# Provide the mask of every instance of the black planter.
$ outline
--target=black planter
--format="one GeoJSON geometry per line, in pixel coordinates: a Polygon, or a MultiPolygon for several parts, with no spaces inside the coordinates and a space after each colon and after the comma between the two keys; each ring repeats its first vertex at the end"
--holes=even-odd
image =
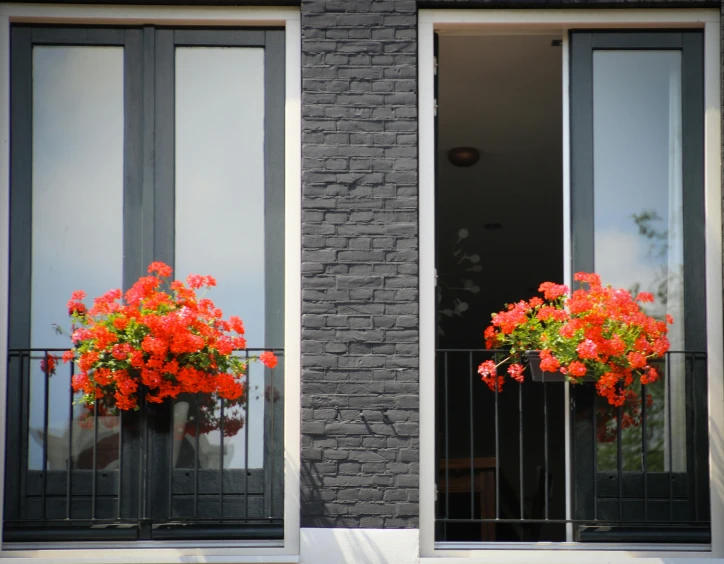
{"type": "MultiPolygon", "coordinates": [[[[554,382],[564,382],[568,381],[565,375],[559,371],[553,372],[545,372],[541,370],[540,365],[541,361],[540,356],[540,351],[536,350],[529,350],[524,353],[530,367],[531,377],[532,381],[537,382],[549,383],[554,382]]],[[[592,382],[596,380],[593,377],[585,376],[576,380],[579,382],[592,382]]]]}
{"type": "Polygon", "coordinates": [[[531,374],[531,378],[533,382],[563,382],[567,381],[566,376],[559,371],[555,372],[543,372],[540,367],[541,360],[540,357],[540,351],[536,350],[530,350],[525,352],[525,356],[528,361],[531,374]]]}

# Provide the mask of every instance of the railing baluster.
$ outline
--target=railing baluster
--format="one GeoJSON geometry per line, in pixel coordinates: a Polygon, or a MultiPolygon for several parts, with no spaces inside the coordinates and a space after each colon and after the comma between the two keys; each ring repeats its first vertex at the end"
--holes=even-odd
{"type": "Polygon", "coordinates": [[[475,470],[474,457],[474,431],[475,423],[474,418],[473,385],[473,376],[474,372],[473,365],[473,353],[469,351],[469,399],[470,433],[470,515],[471,519],[475,518],[474,508],[475,492],[475,479],[474,474],[475,470]]]}
{"type": "MultiPolygon", "coordinates": [[[[19,351],[18,355],[20,367],[20,404],[22,407],[21,423],[23,427],[23,440],[21,442],[21,452],[18,462],[18,472],[20,476],[20,486],[21,492],[26,491],[29,466],[29,445],[28,447],[29,436],[30,392],[32,363],[30,359],[30,352],[28,352],[28,374],[26,379],[25,358],[25,351],[19,351]]],[[[23,500],[21,495],[18,496],[17,513],[18,516],[22,515],[23,500]]]]}
{"type": "MultiPolygon", "coordinates": [[[[169,471],[167,495],[167,513],[169,519],[173,518],[173,477],[175,468],[174,453],[174,446],[176,439],[176,435],[179,431],[176,429],[175,404],[171,402],[170,419],[169,449],[169,471]]],[[[183,435],[181,435],[181,440],[183,440],[183,435]]],[[[172,402],[169,398],[167,401],[172,402]]]]}
{"type": "Polygon", "coordinates": [[[594,521],[598,521],[598,478],[598,465],[597,460],[598,448],[597,425],[597,411],[598,395],[594,393],[593,397],[592,406],[592,454],[593,476],[593,489],[592,487],[594,521]]]}
{"type": "Polygon", "coordinates": [[[544,381],[543,386],[543,417],[544,439],[544,514],[545,520],[549,520],[549,503],[548,486],[549,464],[548,439],[548,427],[547,404],[547,385],[544,381]]]}
{"type": "Polygon", "coordinates": [[[648,522],[648,455],[647,424],[647,406],[646,385],[641,383],[641,421],[642,443],[642,459],[643,481],[644,503],[644,521],[648,522]]]}
{"type": "MultiPolygon", "coordinates": [[[[449,405],[448,382],[448,353],[444,352],[444,387],[445,409],[445,495],[445,517],[446,519],[450,518],[449,505],[449,483],[449,465],[450,461],[449,448],[449,405]]],[[[447,540],[447,526],[445,523],[444,528],[443,540],[447,540]]]]}
{"type": "Polygon", "coordinates": [[[72,381],[74,374],[74,369],[75,363],[71,361],[70,368],[69,403],[68,436],[68,447],[66,485],[66,519],[72,519],[72,470],[73,436],[73,428],[74,410],[73,406],[74,398],[74,394],[72,386],[72,381]]]}
{"type": "Polygon", "coordinates": [[[148,486],[147,482],[148,466],[148,428],[147,419],[148,407],[145,398],[145,388],[139,385],[138,402],[140,411],[141,433],[141,462],[138,466],[138,481],[139,485],[138,492],[138,517],[144,521],[147,517],[147,508],[148,486]]]}
{"type": "MultiPolygon", "coordinates": [[[[695,359],[693,354],[685,354],[685,364],[689,367],[685,372],[691,380],[691,390],[692,406],[695,406],[697,395],[695,367],[695,359]]],[[[699,516],[699,509],[698,505],[699,489],[698,478],[699,474],[698,461],[698,456],[694,455],[693,460],[694,512],[694,520],[698,522],[699,516]]],[[[694,412],[693,421],[693,444],[692,452],[698,453],[698,426],[697,424],[698,418],[694,412]]]]}
{"type": "Polygon", "coordinates": [[[618,503],[619,521],[623,523],[623,509],[622,505],[623,481],[623,461],[622,438],[622,423],[623,407],[619,405],[617,412],[617,462],[618,484],[618,503]]]}
{"type": "Polygon", "coordinates": [[[123,474],[123,455],[124,415],[124,411],[120,410],[118,414],[118,462],[119,460],[118,469],[117,506],[117,516],[120,521],[122,518],[122,502],[123,498],[122,496],[123,474]]]}
{"type": "Polygon", "coordinates": [[[197,391],[195,398],[195,443],[194,466],[194,518],[198,518],[198,506],[199,502],[198,497],[199,475],[199,460],[200,428],[200,396],[197,391]]]}
{"type": "Polygon", "coordinates": [[[520,498],[519,502],[520,506],[520,519],[524,520],[524,449],[523,405],[522,394],[523,385],[519,384],[518,387],[519,436],[519,469],[520,491],[520,498]]]}
{"type": "Polygon", "coordinates": [[[270,425],[270,449],[271,454],[270,459],[270,483],[265,484],[264,495],[267,495],[267,488],[270,500],[269,505],[269,518],[273,518],[274,508],[274,489],[275,484],[274,477],[274,471],[275,467],[274,463],[276,450],[275,445],[275,427],[274,423],[275,409],[275,388],[274,384],[275,380],[275,369],[270,369],[269,399],[270,425]]]}
{"type": "Polygon", "coordinates": [[[92,489],[91,512],[91,519],[96,520],[97,483],[97,462],[98,440],[98,399],[95,399],[93,414],[94,434],[92,466],[92,489]]]}
{"type": "Polygon", "coordinates": [[[249,394],[251,389],[250,382],[249,351],[245,349],[246,371],[245,388],[246,400],[244,403],[244,428],[245,432],[244,453],[244,488],[245,510],[245,517],[249,517],[248,486],[248,469],[249,447],[249,437],[250,407],[251,399],[249,394]]]}
{"type": "Polygon", "coordinates": [[[672,420],[672,407],[671,384],[671,361],[669,353],[665,354],[666,370],[666,391],[667,399],[666,403],[667,407],[668,431],[668,443],[669,489],[669,517],[673,522],[673,452],[673,442],[672,437],[673,433],[672,420]]]}
{"type": "MultiPolygon", "coordinates": [[[[500,458],[499,445],[500,441],[499,416],[499,391],[498,377],[495,378],[494,410],[495,416],[495,484],[496,520],[500,518],[500,458]]],[[[493,356],[496,366],[498,362],[498,354],[496,351],[493,356]]]]}
{"type": "Polygon", "coordinates": [[[224,486],[223,488],[224,474],[224,419],[225,415],[224,402],[224,398],[220,396],[220,429],[219,427],[220,437],[219,470],[219,477],[220,481],[219,488],[219,506],[220,518],[223,519],[223,494],[224,486]]]}
{"type": "Polygon", "coordinates": [[[44,386],[43,438],[42,455],[42,473],[41,496],[41,511],[42,519],[45,521],[47,509],[47,501],[46,497],[47,491],[47,469],[48,447],[49,417],[49,384],[50,376],[48,351],[44,350],[44,362],[43,366],[44,386]]]}

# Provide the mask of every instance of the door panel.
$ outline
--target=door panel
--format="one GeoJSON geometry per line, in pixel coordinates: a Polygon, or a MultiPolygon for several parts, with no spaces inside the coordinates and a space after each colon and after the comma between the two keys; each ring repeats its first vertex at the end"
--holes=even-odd
{"type": "Polygon", "coordinates": [[[704,265],[702,35],[699,31],[675,32],[571,32],[571,201],[574,271],[597,272],[605,282],[632,292],[652,292],[657,300],[645,308],[647,314],[662,320],[669,314],[676,321],[669,328],[670,354],[656,365],[662,375],[660,382],[636,389],[640,399],[632,413],[612,408],[590,388],[576,387],[573,394],[575,502],[575,519],[603,519],[619,523],[608,534],[582,529],[586,540],[612,540],[620,534],[628,540],[652,540],[651,536],[619,522],[660,520],[682,523],[669,538],[680,541],[687,535],[701,543],[708,518],[708,465],[706,391],[704,265]],[[667,486],[665,500],[656,488],[667,486]]]}
{"type": "Polygon", "coordinates": [[[283,513],[282,436],[284,176],[283,168],[284,32],[280,30],[108,29],[12,27],[12,100],[10,353],[8,385],[8,462],[5,486],[5,541],[177,537],[177,530],[193,530],[193,538],[279,538],[283,513]],[[159,405],[141,404],[139,412],[87,413],[69,389],[74,367],[60,363],[54,374],[46,374],[41,365],[69,345],[68,337],[57,335],[51,324],[67,322],[65,304],[73,290],[86,289],[90,299],[114,287],[129,287],[154,259],[177,265],[179,279],[192,272],[218,276],[227,294],[212,295],[227,316],[239,314],[255,332],[247,336],[250,347],[273,349],[282,358],[274,371],[255,365],[249,376],[249,402],[208,407],[202,397],[184,397],[159,405]],[[199,422],[204,407],[216,426],[199,422]]]}

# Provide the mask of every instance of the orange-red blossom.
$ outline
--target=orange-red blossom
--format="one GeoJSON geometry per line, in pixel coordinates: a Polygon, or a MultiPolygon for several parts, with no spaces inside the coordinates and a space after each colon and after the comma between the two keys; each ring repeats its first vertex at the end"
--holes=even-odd
{"type": "Polygon", "coordinates": [[[493,390],[502,391],[504,377],[496,372],[502,364],[514,361],[507,369],[508,374],[519,382],[523,381],[522,353],[526,350],[540,350],[541,370],[564,373],[570,382],[577,383],[587,374],[595,379],[597,392],[615,406],[622,405],[636,396],[629,388],[637,377],[642,384],[654,383],[659,377],[657,370],[650,365],[650,361],[662,357],[668,350],[667,325],[674,322],[669,314],[663,322],[644,314],[640,304],[655,301],[652,294],[644,292],[634,297],[626,290],[603,286],[599,276],[593,273],[576,273],[573,280],[588,285],[573,292],[570,296],[568,286],[545,282],[538,287],[544,298],[538,297],[508,305],[506,310],[493,315],[493,322],[484,332],[487,349],[508,348],[512,354],[502,362],[485,361],[478,367],[482,380],[493,390]]]}
{"type": "Polygon", "coordinates": [[[264,352],[259,357],[239,358],[233,351],[246,348],[244,325],[238,317],[222,318],[222,311],[209,299],[197,296],[195,290],[216,286],[216,280],[210,276],[190,275],[185,283],[175,280],[168,285],[169,292],[161,288],[172,273],[172,268],[161,262],[153,262],[148,268],[149,275],[139,279],[124,295],[117,288],[95,299],[93,306],[88,310],[83,303],[85,292],[75,291],[67,305],[75,326],[72,334],[73,348],[63,355],[64,362],[75,361],[81,371],[72,378],[73,391],[82,391],[85,405],[94,405],[97,400],[104,400],[107,405],[123,410],[137,408],[139,387],[144,385],[146,399],[151,402],[161,402],[166,398],[175,398],[181,393],[209,394],[229,400],[238,400],[244,396],[247,361],[259,360],[272,369],[278,361],[272,352],[264,352]]]}

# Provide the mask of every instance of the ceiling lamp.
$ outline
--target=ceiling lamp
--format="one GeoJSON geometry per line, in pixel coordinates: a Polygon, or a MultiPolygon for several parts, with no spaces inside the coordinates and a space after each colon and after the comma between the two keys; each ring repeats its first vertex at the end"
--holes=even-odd
{"type": "Polygon", "coordinates": [[[473,165],[478,162],[480,155],[478,150],[472,147],[457,147],[448,151],[448,160],[454,165],[460,167],[468,167],[473,165]]]}

